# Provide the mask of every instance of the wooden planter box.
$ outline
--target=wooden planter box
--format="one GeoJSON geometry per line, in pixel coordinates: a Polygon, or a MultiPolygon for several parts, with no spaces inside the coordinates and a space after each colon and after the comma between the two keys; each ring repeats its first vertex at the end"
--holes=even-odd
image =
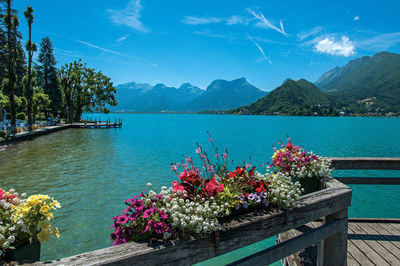
{"type": "Polygon", "coordinates": [[[279,244],[238,261],[236,263],[260,263],[265,265],[283,258],[299,250],[321,241],[325,242],[321,258],[328,262],[326,265],[346,265],[347,237],[347,209],[350,205],[352,192],[350,188],[336,180],[330,178],[322,181],[324,189],[302,196],[295,206],[286,211],[256,211],[233,218],[223,224],[223,228],[219,231],[211,234],[206,238],[176,241],[145,243],[138,243],[132,242],[114,247],[110,247],[65,258],[50,262],[54,264],[77,265],[108,264],[133,265],[186,265],[200,262],[246,246],[291,229],[301,226],[317,219],[323,218],[324,225],[300,237],[279,244]]]}
{"type": "Polygon", "coordinates": [[[39,240],[35,239],[32,244],[30,244],[29,240],[19,243],[15,245],[15,249],[8,249],[5,253],[3,258],[7,261],[13,261],[21,263],[30,263],[35,262],[40,260],[40,254],[41,246],[39,240]]]}

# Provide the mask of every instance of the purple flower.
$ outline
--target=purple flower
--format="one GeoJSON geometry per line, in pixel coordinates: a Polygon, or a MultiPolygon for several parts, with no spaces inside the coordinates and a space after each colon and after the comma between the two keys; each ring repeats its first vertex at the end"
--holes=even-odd
{"type": "Polygon", "coordinates": [[[120,224],[124,224],[129,221],[129,220],[128,216],[124,215],[121,215],[117,217],[116,222],[116,223],[120,224]]]}
{"type": "Polygon", "coordinates": [[[147,218],[151,217],[154,213],[155,209],[154,211],[154,208],[149,208],[151,209],[146,209],[148,210],[144,211],[143,217],[142,215],[143,218],[147,218]]]}
{"type": "Polygon", "coordinates": [[[129,205],[124,212],[123,210],[123,213],[126,213],[131,212],[131,208],[129,205]]]}
{"type": "Polygon", "coordinates": [[[161,211],[159,212],[160,216],[161,221],[162,220],[166,220],[168,217],[165,213],[164,211],[161,211]]]}
{"type": "Polygon", "coordinates": [[[162,234],[164,230],[164,224],[161,222],[157,222],[159,223],[152,223],[152,225],[151,225],[155,233],[156,232],[158,234],[162,234]]]}
{"type": "Polygon", "coordinates": [[[250,200],[254,200],[255,198],[255,194],[251,193],[250,195],[249,193],[248,199],[250,200]]]}
{"type": "Polygon", "coordinates": [[[263,200],[263,201],[265,205],[266,206],[270,205],[269,204],[267,200],[263,200]]]}
{"type": "Polygon", "coordinates": [[[256,202],[259,203],[261,202],[261,198],[257,195],[254,196],[256,202]]]}
{"type": "Polygon", "coordinates": [[[243,201],[243,206],[244,208],[248,208],[248,203],[245,201],[243,201]]]}

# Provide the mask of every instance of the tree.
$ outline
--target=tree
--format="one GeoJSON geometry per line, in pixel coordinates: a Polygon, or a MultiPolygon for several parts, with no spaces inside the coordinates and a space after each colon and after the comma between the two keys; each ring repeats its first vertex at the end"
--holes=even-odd
{"type": "Polygon", "coordinates": [[[7,76],[3,81],[4,86],[6,94],[8,94],[9,99],[10,103],[11,125],[13,131],[15,131],[16,121],[16,113],[15,95],[14,91],[16,83],[16,78],[17,78],[15,70],[16,68],[16,59],[17,51],[16,46],[17,38],[15,34],[17,28],[19,24],[18,18],[15,14],[11,12],[11,0],[7,0],[7,9],[6,13],[3,18],[3,20],[7,28],[7,45],[8,61],[8,65],[6,70],[7,76]]]}
{"type": "Polygon", "coordinates": [[[34,87],[33,91],[34,91],[33,95],[32,104],[32,109],[34,117],[36,117],[38,113],[42,112],[46,112],[50,104],[50,100],[48,95],[44,93],[43,89],[42,89],[39,87],[34,87]]]}
{"type": "Polygon", "coordinates": [[[61,88],[65,100],[68,122],[79,122],[83,111],[96,111],[109,112],[105,105],[117,105],[114,95],[116,91],[110,78],[104,75],[100,72],[96,72],[94,69],[88,68],[79,60],[69,64],[64,65],[61,69],[59,75],[61,88]]]}
{"type": "Polygon", "coordinates": [[[32,43],[32,39],[31,37],[32,33],[33,15],[33,8],[30,6],[28,6],[24,13],[25,16],[27,20],[29,29],[29,39],[26,43],[26,49],[28,52],[28,69],[27,78],[26,82],[23,82],[25,86],[25,95],[27,99],[27,107],[28,123],[28,127],[30,131],[32,128],[32,99],[33,95],[32,82],[32,60],[33,54],[37,49],[36,44],[32,43]]]}
{"type": "Polygon", "coordinates": [[[4,114],[3,112],[6,107],[9,106],[9,98],[0,91],[0,121],[2,121],[4,114]]]}
{"type": "Polygon", "coordinates": [[[50,40],[49,37],[46,37],[41,40],[40,47],[40,51],[38,56],[38,60],[39,64],[36,68],[37,70],[37,79],[39,86],[41,86],[46,94],[48,94],[51,101],[50,105],[51,113],[54,115],[58,114],[62,109],[62,96],[60,88],[57,77],[57,70],[56,66],[57,62],[55,57],[53,53],[54,49],[50,40]]]}

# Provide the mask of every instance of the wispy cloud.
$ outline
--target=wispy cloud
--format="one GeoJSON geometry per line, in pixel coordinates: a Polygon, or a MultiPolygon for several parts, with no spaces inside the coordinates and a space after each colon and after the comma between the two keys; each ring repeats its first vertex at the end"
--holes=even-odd
{"type": "Polygon", "coordinates": [[[363,49],[371,51],[379,51],[386,50],[399,44],[400,44],[400,32],[392,32],[394,33],[389,33],[379,34],[373,37],[361,40],[356,42],[357,46],[363,49]]]}
{"type": "Polygon", "coordinates": [[[123,36],[117,39],[116,38],[116,42],[121,42],[128,38],[130,35],[131,34],[127,34],[123,36]]]}
{"type": "Polygon", "coordinates": [[[265,18],[261,11],[257,8],[257,13],[254,9],[250,8],[247,8],[246,11],[250,13],[252,15],[257,19],[259,20],[259,22],[255,24],[255,26],[265,28],[270,28],[275,30],[279,32],[287,37],[288,36],[284,29],[282,21],[280,21],[280,28],[279,28],[272,24],[269,20],[265,18]]]}
{"type": "Polygon", "coordinates": [[[242,23],[244,20],[241,16],[235,15],[232,16],[225,19],[226,26],[227,25],[233,25],[242,23]]]}
{"type": "Polygon", "coordinates": [[[262,55],[265,60],[266,61],[270,64],[272,64],[271,60],[267,57],[261,46],[249,35],[247,35],[248,39],[252,41],[256,46],[262,55]]]}
{"type": "Polygon", "coordinates": [[[341,40],[337,40],[336,41],[334,37],[327,37],[323,39],[318,40],[315,45],[314,47],[317,51],[321,53],[325,53],[333,55],[338,55],[347,57],[355,54],[355,47],[352,41],[346,36],[341,36],[341,40]]]}
{"type": "Polygon", "coordinates": [[[148,62],[150,61],[141,58],[125,54],[119,52],[114,50],[112,50],[95,45],[81,40],[74,40],[89,47],[94,48],[103,52],[106,53],[114,54],[115,55],[132,59],[143,61],[148,64],[152,65],[154,67],[158,66],[157,65],[157,64],[153,62],[148,62]]]}
{"type": "Polygon", "coordinates": [[[186,16],[182,21],[183,23],[191,25],[202,25],[211,24],[224,23],[229,26],[233,25],[242,24],[242,23],[246,25],[247,25],[249,19],[238,15],[233,15],[229,17],[210,17],[190,16],[186,16]]]}
{"type": "Polygon", "coordinates": [[[359,16],[357,16],[355,17],[354,18],[355,21],[359,20],[359,16]]]}
{"type": "Polygon", "coordinates": [[[311,36],[314,36],[322,31],[322,27],[320,26],[316,26],[318,27],[315,27],[307,31],[303,31],[298,34],[297,35],[298,39],[302,41],[302,40],[306,39],[311,36]]]}
{"type": "Polygon", "coordinates": [[[110,14],[110,18],[112,22],[118,25],[124,25],[141,32],[149,32],[148,28],[144,26],[140,20],[140,11],[142,10],[141,1],[139,0],[131,0],[125,8],[121,10],[115,10],[111,9],[107,10],[110,14]]]}
{"type": "Polygon", "coordinates": [[[186,24],[195,25],[202,25],[207,24],[218,23],[222,22],[222,19],[217,17],[204,17],[190,16],[186,16],[184,20],[182,22],[186,24]]]}
{"type": "Polygon", "coordinates": [[[230,37],[224,34],[215,33],[211,32],[207,29],[206,30],[198,31],[194,31],[195,34],[207,37],[214,38],[230,38],[230,37]]]}

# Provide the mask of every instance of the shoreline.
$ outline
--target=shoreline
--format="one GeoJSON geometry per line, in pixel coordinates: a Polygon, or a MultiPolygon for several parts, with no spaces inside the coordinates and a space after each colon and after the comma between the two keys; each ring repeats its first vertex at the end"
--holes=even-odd
{"type": "Polygon", "coordinates": [[[43,127],[35,130],[33,131],[27,131],[19,133],[15,133],[15,134],[7,138],[0,138],[0,146],[2,146],[7,145],[12,143],[16,143],[41,136],[66,129],[70,128],[73,126],[70,124],[62,124],[60,125],[43,127]]]}

